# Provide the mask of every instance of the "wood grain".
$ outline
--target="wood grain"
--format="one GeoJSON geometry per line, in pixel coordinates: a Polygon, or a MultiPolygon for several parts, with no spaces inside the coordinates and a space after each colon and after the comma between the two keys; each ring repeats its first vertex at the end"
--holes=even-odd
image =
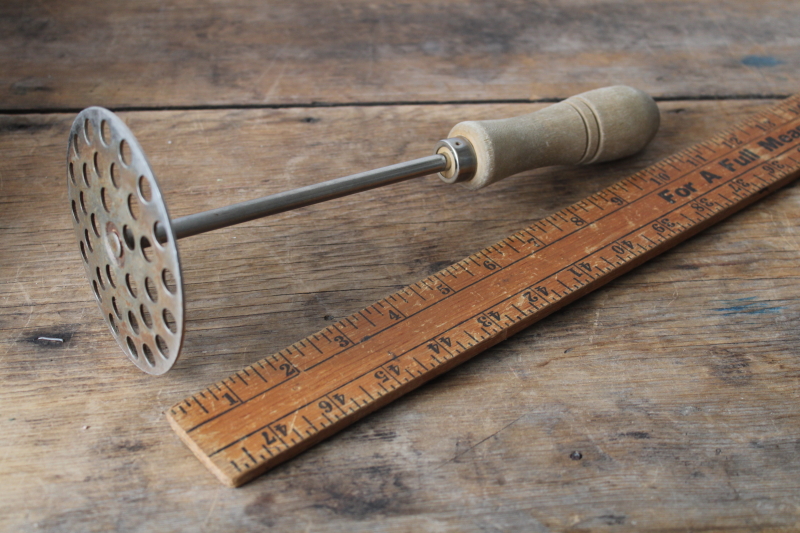
{"type": "Polygon", "coordinates": [[[0,482],[0,531],[332,531],[788,531],[800,529],[800,365],[798,359],[800,187],[791,186],[550,317],[237,491],[219,486],[163,422],[163,411],[189,394],[549,214],[769,104],[771,96],[798,92],[800,10],[795,0],[635,0],[585,0],[458,2],[187,0],[116,2],[50,0],[0,1],[0,482]],[[153,380],[128,364],[100,319],[71,237],[63,160],[73,112],[90,105],[136,110],[122,114],[145,147],[173,217],[427,154],[458,120],[506,117],[540,108],[527,100],[558,98],[616,82],[627,83],[662,98],[663,126],[651,148],[629,160],[588,169],[552,169],[515,177],[474,194],[427,178],[181,241],[188,305],[186,353],[169,375],[153,380]]]}
{"type": "MultiPolygon", "coordinates": [[[[224,489],[200,466],[163,421],[163,411],[183,397],[365,305],[498,239],[752,113],[767,102],[662,102],[663,126],[654,144],[640,155],[619,163],[584,169],[549,169],[511,178],[475,194],[425,178],[180,242],[187,280],[188,326],[184,358],[161,380],[142,375],[121,355],[97,313],[71,235],[63,163],[70,114],[0,116],[0,301],[0,524],[7,530],[89,531],[206,530],[310,529],[330,531],[487,530],[772,530],[797,528],[800,518],[800,424],[797,347],[800,188],[789,187],[489,351],[240,490],[224,489]]],[[[538,105],[504,105],[346,107],[331,109],[236,110],[135,112],[123,115],[147,151],[174,216],[427,153],[453,122],[533,111],[538,105]]]]}
{"type": "Polygon", "coordinates": [[[115,108],[146,107],[303,105],[327,103],[495,101],[557,98],[624,81],[660,98],[709,96],[791,94],[797,91],[800,56],[797,52],[800,14],[796,0],[608,1],[587,0],[471,2],[444,0],[429,2],[280,0],[274,2],[201,0],[120,2],[43,0],[11,0],[0,3],[0,101],[5,109],[30,110],[79,109],[92,104],[115,108]]]}

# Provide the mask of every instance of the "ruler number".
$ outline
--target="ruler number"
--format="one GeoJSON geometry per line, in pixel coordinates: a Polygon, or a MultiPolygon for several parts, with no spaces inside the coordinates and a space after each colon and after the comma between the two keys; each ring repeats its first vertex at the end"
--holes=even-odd
{"type": "Polygon", "coordinates": [[[736,134],[732,134],[724,140],[723,139],[722,144],[731,149],[744,144],[737,136],[736,134]]]}
{"type": "Polygon", "coordinates": [[[267,445],[271,445],[276,443],[278,439],[278,432],[285,437],[287,436],[288,432],[286,425],[282,424],[277,424],[271,427],[272,431],[275,436],[271,436],[270,434],[265,431],[260,432],[263,438],[264,438],[267,445]]]}
{"type": "Polygon", "coordinates": [[[622,206],[625,205],[625,200],[618,196],[613,196],[608,200],[613,204],[618,206],[622,206]]]}
{"type": "Polygon", "coordinates": [[[671,181],[671,177],[667,173],[661,172],[650,178],[650,181],[654,183],[659,186],[667,184],[671,181]]]}
{"type": "Polygon", "coordinates": [[[539,299],[539,297],[535,295],[530,291],[526,291],[523,295],[523,297],[527,300],[529,304],[535,307],[537,307],[536,303],[539,299]]]}
{"type": "Polygon", "coordinates": [[[438,343],[435,339],[426,346],[437,355],[441,352],[441,345],[448,347],[448,348],[452,346],[451,338],[444,336],[438,338],[438,343]]]}
{"type": "MultiPolygon", "coordinates": [[[[390,381],[390,376],[386,374],[383,370],[379,370],[374,373],[374,377],[384,383],[390,381]]],[[[395,364],[391,364],[386,366],[389,371],[397,376],[399,376],[401,370],[399,366],[395,364]]]]}
{"type": "MultiPolygon", "coordinates": [[[[334,342],[338,343],[339,347],[344,347],[349,346],[350,342],[347,338],[342,335],[338,335],[340,336],[335,336],[333,339],[334,342]]],[[[391,313],[390,311],[390,315],[391,317],[391,313]]]]}
{"type": "Polygon", "coordinates": [[[229,401],[230,405],[235,405],[237,402],[231,395],[230,393],[225,393],[222,397],[229,401]]]}
{"type": "Polygon", "coordinates": [[[703,163],[707,163],[707,159],[698,152],[688,157],[683,161],[690,164],[695,167],[701,166],[699,165],[701,164],[697,162],[698,158],[703,163]]]}
{"type": "Polygon", "coordinates": [[[786,166],[781,163],[777,161],[770,161],[772,162],[762,165],[762,169],[769,173],[770,175],[774,175],[775,173],[780,171],[786,169],[786,166]]]}
{"type": "Polygon", "coordinates": [[[622,255],[629,251],[634,249],[634,245],[631,241],[627,240],[622,240],[624,241],[620,241],[612,246],[612,251],[617,254],[622,255]]]}
{"type": "Polygon", "coordinates": [[[265,439],[266,445],[271,445],[276,443],[278,439],[276,437],[269,435],[266,431],[262,431],[261,434],[264,439],[265,439]]]}
{"type": "Polygon", "coordinates": [[[665,232],[667,229],[671,229],[675,227],[675,224],[670,221],[668,217],[664,217],[655,223],[651,226],[656,232],[661,233],[665,232]]]}
{"type": "Polygon", "coordinates": [[[538,286],[534,289],[538,292],[543,296],[545,296],[545,297],[549,295],[549,292],[547,288],[543,286],[538,286]]]}
{"type": "Polygon", "coordinates": [[[479,324],[483,327],[490,327],[494,325],[493,318],[495,321],[499,321],[500,317],[499,313],[495,311],[490,311],[485,314],[489,316],[480,316],[476,319],[479,324]]]}
{"type": "Polygon", "coordinates": [[[690,207],[696,211],[697,213],[701,213],[707,210],[713,210],[715,203],[706,198],[700,198],[700,199],[690,204],[690,207]]]}
{"type": "Polygon", "coordinates": [[[298,373],[298,371],[295,367],[288,363],[282,363],[279,367],[279,369],[284,371],[286,377],[289,377],[298,373]]]}
{"type": "Polygon", "coordinates": [[[571,216],[570,220],[576,227],[580,227],[585,225],[586,224],[585,220],[580,217],[576,215],[572,217],[571,216]]]}
{"type": "Polygon", "coordinates": [[[319,400],[318,407],[326,413],[332,413],[335,404],[342,406],[346,403],[346,398],[342,393],[337,393],[328,396],[333,399],[333,402],[325,400],[319,400]]]}
{"type": "Polygon", "coordinates": [[[750,187],[753,185],[742,178],[735,178],[728,184],[732,191],[736,193],[740,192],[750,187]]]}
{"type": "Polygon", "coordinates": [[[571,273],[577,277],[582,277],[585,273],[589,273],[592,271],[592,267],[590,263],[586,262],[579,262],[581,263],[576,263],[576,267],[580,267],[581,270],[579,270],[574,267],[570,267],[569,270],[571,273]]]}

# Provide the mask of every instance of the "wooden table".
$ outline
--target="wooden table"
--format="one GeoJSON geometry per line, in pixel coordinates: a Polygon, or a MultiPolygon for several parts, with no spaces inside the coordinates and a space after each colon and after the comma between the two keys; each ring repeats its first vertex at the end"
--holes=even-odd
{"type": "Polygon", "coordinates": [[[471,2],[153,1],[112,3],[95,1],[7,1],[0,4],[0,529],[8,531],[245,531],[262,529],[328,531],[644,531],[787,530],[800,528],[800,186],[790,186],[523,332],[240,489],[222,487],[169,429],[162,412],[180,399],[368,304],[798,90],[800,7],[795,0],[471,2]],[[174,217],[428,154],[456,121],[521,114],[583,90],[618,82],[640,87],[659,99],[663,127],[651,146],[634,158],[590,168],[557,168],[526,173],[475,193],[424,178],[181,241],[189,321],[183,358],[160,379],[144,375],[126,360],[105,327],[86,281],[69,220],[64,161],[68,129],[78,109],[97,104],[119,111],[147,151],[174,217]]]}

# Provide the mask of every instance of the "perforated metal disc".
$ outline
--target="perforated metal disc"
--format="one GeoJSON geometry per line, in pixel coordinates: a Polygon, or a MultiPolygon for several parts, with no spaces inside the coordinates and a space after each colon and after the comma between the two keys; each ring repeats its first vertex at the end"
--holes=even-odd
{"type": "Polygon", "coordinates": [[[104,108],[92,107],[80,112],[71,129],[67,158],[68,187],[74,229],[88,278],[101,312],[122,349],[136,366],[150,374],[163,374],[171,368],[180,353],[184,331],[184,303],[179,255],[166,207],[151,168],[138,142],[122,120],[104,108]]]}

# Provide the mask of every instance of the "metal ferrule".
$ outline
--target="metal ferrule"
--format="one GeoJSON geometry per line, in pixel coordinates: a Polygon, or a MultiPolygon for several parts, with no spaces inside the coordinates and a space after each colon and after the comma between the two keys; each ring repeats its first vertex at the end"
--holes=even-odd
{"type": "Polygon", "coordinates": [[[445,183],[454,183],[468,181],[475,175],[477,164],[476,156],[472,146],[468,140],[462,137],[455,137],[442,140],[438,142],[435,149],[435,153],[443,156],[447,159],[448,167],[443,171],[439,172],[439,176],[445,183]]]}

